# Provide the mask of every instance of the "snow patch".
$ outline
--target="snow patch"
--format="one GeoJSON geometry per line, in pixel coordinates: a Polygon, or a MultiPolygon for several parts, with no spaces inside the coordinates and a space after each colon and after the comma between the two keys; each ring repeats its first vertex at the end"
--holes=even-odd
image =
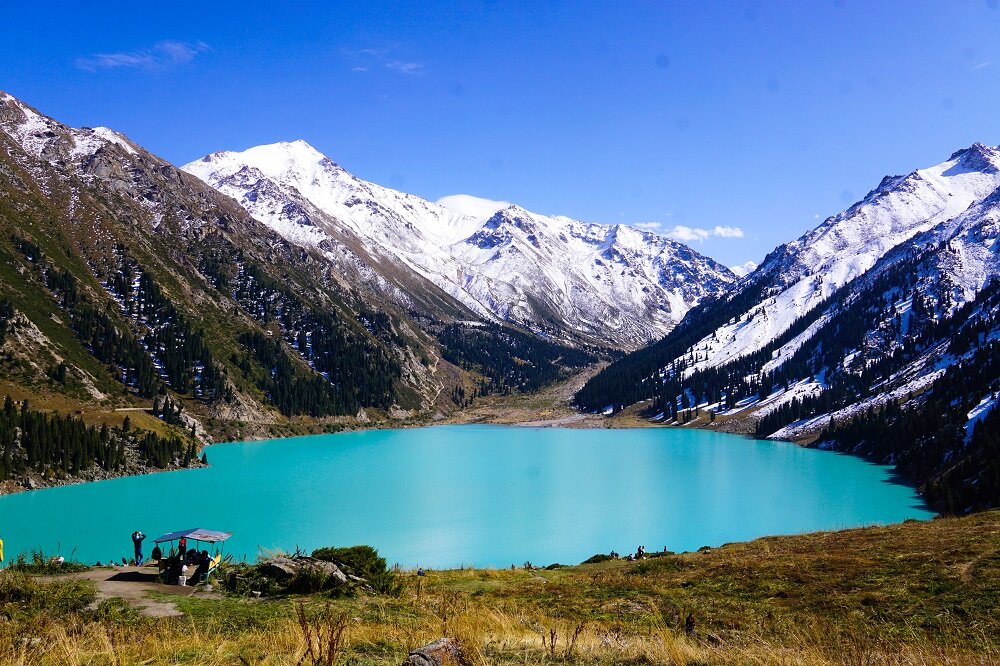
{"type": "Polygon", "coordinates": [[[966,436],[966,442],[971,438],[976,424],[984,418],[997,403],[997,394],[991,392],[981,400],[967,415],[968,420],[965,426],[966,436]]]}

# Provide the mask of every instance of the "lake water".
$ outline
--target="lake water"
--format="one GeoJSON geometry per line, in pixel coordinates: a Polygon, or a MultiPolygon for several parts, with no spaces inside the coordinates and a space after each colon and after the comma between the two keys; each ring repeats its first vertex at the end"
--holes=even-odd
{"type": "Polygon", "coordinates": [[[210,467],[62,487],[0,497],[0,531],[8,557],[36,546],[89,562],[131,555],[130,533],[137,528],[148,534],[147,556],[157,535],[194,526],[235,532],[225,551],[253,559],[261,549],[310,550],[320,546],[371,544],[389,560],[409,567],[498,566],[579,562],[597,552],[671,549],[681,551],[773,534],[786,534],[933,517],[911,488],[891,482],[891,470],[845,455],[706,431],[673,429],[586,430],[475,425],[358,432],[210,446],[210,467]]]}

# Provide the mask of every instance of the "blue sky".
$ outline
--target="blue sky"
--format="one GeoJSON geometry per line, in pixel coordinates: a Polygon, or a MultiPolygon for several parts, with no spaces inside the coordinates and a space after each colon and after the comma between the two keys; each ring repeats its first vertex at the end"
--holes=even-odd
{"type": "Polygon", "coordinates": [[[647,2],[382,2],[264,3],[0,2],[5,35],[0,44],[0,87],[72,126],[109,125],[178,165],[212,151],[303,138],[360,177],[433,199],[457,192],[516,202],[531,210],[599,222],[641,224],[688,239],[695,248],[730,265],[760,257],[862,197],[881,177],[936,163],[975,141],[1000,144],[1000,8],[997,0],[891,2],[874,0],[647,2]],[[742,229],[743,236],[716,233],[716,227],[742,229]]]}

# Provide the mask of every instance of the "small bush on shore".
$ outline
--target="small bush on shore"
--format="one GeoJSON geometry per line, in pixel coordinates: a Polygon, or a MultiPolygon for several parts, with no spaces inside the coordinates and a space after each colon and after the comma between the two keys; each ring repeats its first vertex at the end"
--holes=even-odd
{"type": "Polygon", "coordinates": [[[607,561],[614,559],[611,555],[598,553],[592,556],[586,560],[581,563],[583,564],[594,564],[607,561]]]}
{"type": "Polygon", "coordinates": [[[326,547],[315,550],[310,559],[298,550],[293,555],[287,556],[278,553],[255,564],[240,563],[226,567],[219,577],[223,589],[228,592],[245,596],[271,597],[286,594],[304,594],[323,593],[329,596],[351,596],[358,588],[367,589],[379,595],[399,596],[402,586],[396,575],[388,569],[385,559],[379,556],[376,549],[362,545],[343,548],[326,547]],[[328,564],[325,569],[317,564],[334,563],[344,574],[362,579],[362,581],[345,580],[337,575],[332,575],[328,564]],[[272,567],[275,562],[285,562],[280,567],[272,567]]]}
{"type": "Polygon", "coordinates": [[[218,577],[222,589],[230,593],[242,596],[256,596],[269,597],[278,595],[282,593],[282,589],[276,580],[265,575],[259,565],[242,562],[226,566],[218,577]]]}
{"type": "Polygon", "coordinates": [[[345,572],[365,579],[374,592],[391,596],[398,596],[401,590],[401,586],[395,574],[389,570],[385,559],[379,555],[375,548],[365,545],[347,547],[325,547],[314,550],[311,556],[317,559],[335,563],[345,572]]]}

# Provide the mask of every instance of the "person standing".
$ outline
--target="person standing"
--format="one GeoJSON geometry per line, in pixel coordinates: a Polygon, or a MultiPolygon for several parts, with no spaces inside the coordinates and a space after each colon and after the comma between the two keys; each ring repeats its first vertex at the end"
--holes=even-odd
{"type": "Polygon", "coordinates": [[[143,561],[142,542],[147,536],[137,529],[131,536],[134,546],[135,566],[141,566],[143,561]]]}
{"type": "Polygon", "coordinates": [[[3,568],[4,554],[4,549],[3,551],[4,544],[2,538],[0,538],[0,568],[3,568]]]}

